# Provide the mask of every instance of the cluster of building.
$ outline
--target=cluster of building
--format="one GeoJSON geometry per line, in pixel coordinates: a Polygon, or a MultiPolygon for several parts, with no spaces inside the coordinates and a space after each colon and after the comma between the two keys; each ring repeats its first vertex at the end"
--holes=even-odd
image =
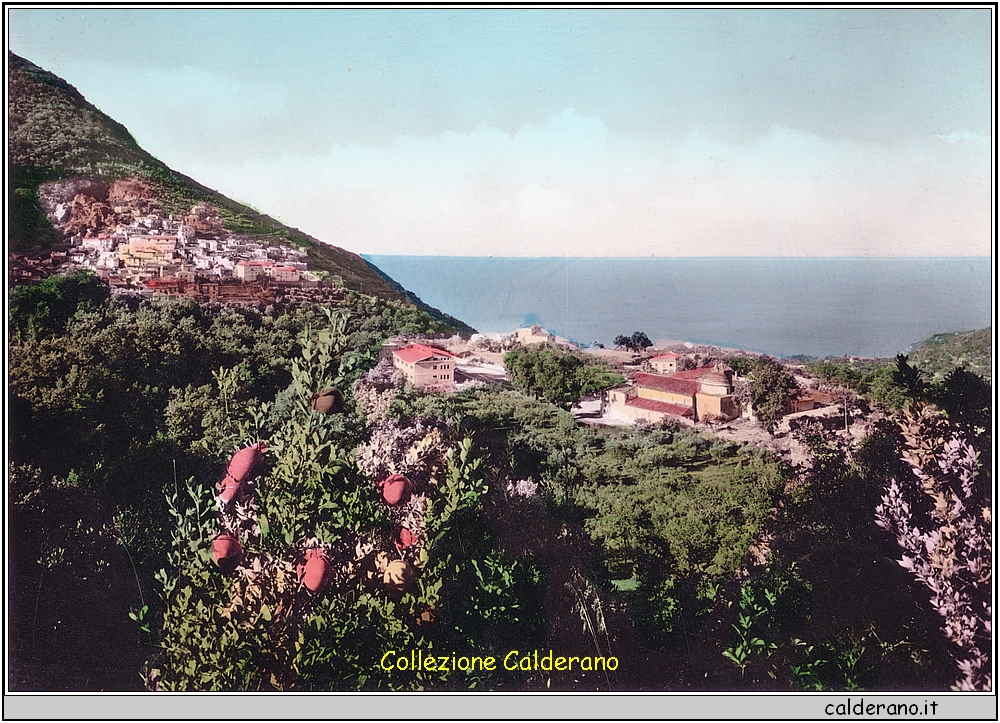
{"type": "MultiPolygon", "coordinates": [[[[722,422],[734,419],[746,413],[735,394],[734,371],[724,362],[682,370],[686,358],[674,352],[665,352],[646,360],[646,371],[628,372],[630,378],[628,383],[606,390],[601,406],[601,415],[608,413],[613,418],[635,422],[655,423],[667,420],[693,425],[697,422],[722,422]]],[[[461,389],[466,377],[470,377],[469,360],[462,357],[470,352],[459,354],[429,343],[411,341],[391,343],[388,350],[394,366],[407,382],[430,391],[446,393],[461,389]]],[[[835,401],[830,394],[815,389],[802,389],[789,402],[785,414],[798,415],[831,406],[835,401]]],[[[515,344],[558,343],[558,339],[539,327],[527,327],[503,338],[515,344]]]]}
{"type": "Polygon", "coordinates": [[[14,252],[9,253],[9,280],[11,284],[37,282],[51,275],[68,271],[77,266],[68,256],[67,250],[56,249],[30,253],[14,252]]]}
{"type": "Polygon", "coordinates": [[[198,301],[269,302],[286,293],[295,297],[293,290],[318,289],[324,285],[308,268],[306,252],[297,248],[266,245],[245,236],[225,233],[219,223],[209,233],[192,217],[151,214],[102,233],[72,236],[64,250],[51,251],[46,254],[14,256],[12,260],[13,281],[33,281],[58,272],[91,269],[109,284],[113,293],[152,296],[183,295],[198,301]]]}
{"type": "Polygon", "coordinates": [[[70,258],[82,267],[92,268],[103,277],[124,284],[142,285],[154,278],[168,278],[190,283],[200,279],[211,281],[237,280],[246,283],[265,278],[274,282],[298,284],[319,281],[308,272],[305,252],[295,248],[266,245],[241,235],[198,236],[193,228],[174,219],[147,218],[128,226],[117,228],[114,232],[85,237],[75,236],[70,239],[70,258]]]}
{"type": "MultiPolygon", "coordinates": [[[[689,423],[707,419],[727,420],[740,416],[741,408],[733,393],[733,370],[724,364],[677,372],[677,366],[680,356],[671,352],[653,358],[650,362],[659,373],[636,373],[630,383],[607,391],[606,404],[620,415],[635,421],[657,422],[669,418],[689,423]]],[[[393,365],[407,382],[426,390],[447,393],[455,390],[455,371],[461,360],[459,356],[442,348],[422,343],[411,343],[391,351],[393,365]]],[[[546,332],[531,328],[518,331],[518,341],[554,343],[549,339],[538,339],[546,332]]]]}

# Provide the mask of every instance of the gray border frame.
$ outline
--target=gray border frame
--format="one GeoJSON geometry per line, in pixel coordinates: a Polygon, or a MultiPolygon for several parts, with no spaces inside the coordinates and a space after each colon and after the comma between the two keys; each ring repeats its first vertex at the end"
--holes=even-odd
{"type": "MultiPolygon", "coordinates": [[[[645,720],[840,720],[874,719],[998,720],[997,689],[989,693],[767,693],[704,692],[694,693],[155,693],[9,693],[6,677],[3,682],[3,720],[296,720],[304,718],[342,720],[456,719],[645,720]],[[896,706],[894,713],[876,712],[878,704],[896,706]],[[931,713],[930,703],[938,704],[931,713]]],[[[996,49],[997,3],[824,3],[753,3],[728,5],[730,9],[901,8],[983,9],[992,11],[993,41],[992,55],[994,95],[992,109],[994,151],[996,147],[996,49]]],[[[223,8],[249,10],[281,6],[270,4],[211,3],[197,6],[176,1],[144,6],[152,8],[223,8]]],[[[140,5],[110,5],[99,3],[23,3],[3,3],[5,19],[10,7],[77,7],[144,7],[140,5]]],[[[635,4],[634,8],[666,9],[708,7],[725,10],[727,4],[689,3],[635,4]]],[[[557,4],[559,9],[597,9],[593,5],[557,4]]],[[[301,9],[338,6],[330,3],[297,5],[301,9]]],[[[384,5],[363,3],[350,7],[390,9],[384,5]]],[[[997,243],[995,199],[993,207],[993,241],[997,243]]],[[[994,159],[992,191],[996,194],[996,163],[994,159]]],[[[4,650],[7,654],[5,615],[4,620],[4,650]]],[[[438,3],[415,7],[447,7],[438,3]]],[[[6,535],[6,501],[4,497],[4,526],[6,535]]],[[[504,7],[498,3],[477,7],[504,7]]],[[[527,3],[519,7],[540,8],[527,3]]],[[[996,646],[994,639],[994,674],[996,646]]]]}
{"type": "Polygon", "coordinates": [[[131,719],[154,720],[189,719],[240,720],[353,719],[382,720],[464,719],[637,720],[843,720],[872,719],[997,720],[998,706],[996,694],[963,693],[917,694],[872,694],[860,692],[851,694],[634,694],[506,694],[502,693],[286,694],[233,693],[229,694],[129,694],[110,696],[96,694],[12,695],[4,697],[4,719],[18,720],[73,719],[131,719]],[[875,714],[878,705],[897,707],[875,714]],[[905,705],[905,715],[897,713],[905,705]],[[935,702],[936,714],[930,713],[935,702]]]}

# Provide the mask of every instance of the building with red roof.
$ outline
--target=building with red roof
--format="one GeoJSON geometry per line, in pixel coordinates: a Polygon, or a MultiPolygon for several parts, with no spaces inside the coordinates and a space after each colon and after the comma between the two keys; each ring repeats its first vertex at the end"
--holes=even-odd
{"type": "Polygon", "coordinates": [[[633,382],[637,388],[657,392],[674,397],[678,403],[689,403],[694,397],[698,390],[698,383],[697,378],[684,378],[677,375],[667,376],[640,372],[634,375],[633,382]]]}
{"type": "Polygon", "coordinates": [[[692,418],[694,411],[692,407],[664,402],[642,397],[634,397],[628,401],[629,406],[657,413],[663,415],[670,415],[685,418],[692,418]]]}
{"type": "Polygon", "coordinates": [[[670,417],[676,420],[690,423],[710,417],[722,419],[731,419],[740,415],[740,405],[733,396],[732,371],[725,363],[667,375],[639,373],[634,374],[631,385],[624,386],[608,391],[609,406],[632,419],[655,422],[670,417]]]}
{"type": "Polygon", "coordinates": [[[295,268],[279,264],[269,259],[253,259],[238,262],[234,269],[234,276],[238,279],[245,282],[253,282],[264,276],[276,282],[298,282],[301,276],[300,271],[295,268]]]}
{"type": "Polygon", "coordinates": [[[144,284],[149,288],[162,293],[169,293],[178,294],[183,293],[187,284],[185,281],[174,277],[164,277],[160,278],[150,278],[144,284]]]}
{"type": "Polygon", "coordinates": [[[677,372],[677,364],[681,356],[672,352],[667,352],[655,356],[650,359],[650,363],[656,373],[663,374],[673,374],[677,372]]]}
{"type": "Polygon", "coordinates": [[[436,347],[415,343],[394,351],[393,360],[394,367],[399,370],[407,381],[416,386],[430,390],[448,392],[454,390],[454,369],[456,356],[450,352],[436,347]]]}

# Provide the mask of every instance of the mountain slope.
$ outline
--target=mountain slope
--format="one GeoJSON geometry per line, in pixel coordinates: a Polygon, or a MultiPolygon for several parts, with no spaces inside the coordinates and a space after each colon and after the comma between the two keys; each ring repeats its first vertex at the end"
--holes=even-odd
{"type": "Polygon", "coordinates": [[[937,334],[916,345],[908,360],[925,372],[929,381],[940,382],[948,373],[957,368],[963,368],[990,381],[991,375],[992,347],[992,328],[971,331],[937,334]]]}
{"type": "Polygon", "coordinates": [[[22,250],[48,246],[58,241],[58,234],[39,205],[38,188],[46,182],[81,177],[107,182],[134,177],[145,179],[166,214],[186,212],[194,203],[209,202],[220,210],[226,231],[268,237],[269,243],[294,244],[307,250],[310,268],[341,277],[346,287],[382,298],[409,301],[439,319],[468,332],[470,327],[420,302],[356,254],[326,243],[224,196],[173,170],[141,148],[126,128],[93,106],[71,84],[13,53],[8,53],[8,150],[11,194],[8,199],[10,220],[9,249],[22,250]]]}

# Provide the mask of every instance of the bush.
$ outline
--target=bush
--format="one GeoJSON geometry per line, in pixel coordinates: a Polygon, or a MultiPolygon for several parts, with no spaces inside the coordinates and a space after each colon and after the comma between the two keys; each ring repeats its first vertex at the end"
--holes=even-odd
{"type": "Polygon", "coordinates": [[[547,345],[534,345],[509,352],[504,356],[504,363],[514,386],[549,402],[567,408],[575,401],[584,396],[624,382],[624,378],[608,369],[603,363],[586,358],[583,354],[569,352],[547,345]]]}
{"type": "MultiPolygon", "coordinates": [[[[341,323],[303,341],[302,357],[291,365],[293,398],[286,415],[272,431],[256,428],[268,410],[262,406],[236,433],[244,442],[263,432],[273,458],[253,484],[254,498],[231,512],[220,513],[218,526],[239,531],[245,559],[231,582],[206,560],[214,523],[206,526],[202,512],[173,513],[179,522],[172,549],[180,550],[163,576],[166,604],[162,642],[150,666],[150,686],[175,690],[386,690],[504,686],[499,673],[473,672],[386,671],[378,663],[391,650],[475,654],[512,647],[539,645],[544,635],[544,577],[530,559],[507,559],[484,528],[482,499],[487,490],[481,461],[468,438],[455,442],[443,438],[437,424],[424,420],[376,420],[368,431],[371,438],[358,461],[339,433],[338,415],[320,415],[308,406],[313,391],[341,378],[347,336],[341,323]],[[330,565],[330,585],[308,593],[296,578],[293,566],[306,549],[322,549],[330,565]],[[383,501],[376,485],[389,471],[399,474],[403,467],[413,482],[411,503],[394,510],[383,501]],[[420,575],[397,587],[388,586],[389,573],[375,572],[380,556],[420,575]],[[393,547],[401,524],[420,541],[404,548],[393,547]],[[373,443],[379,435],[401,442],[373,443]]],[[[204,493],[191,490],[195,510],[202,510],[204,493]]]]}
{"type": "Polygon", "coordinates": [[[785,412],[785,408],[798,387],[793,377],[776,361],[764,358],[754,360],[753,365],[746,375],[751,385],[752,403],[754,411],[761,423],[768,432],[773,433],[775,427],[785,412]]]}
{"type": "Polygon", "coordinates": [[[918,406],[900,422],[905,443],[900,457],[911,466],[918,483],[914,484],[903,478],[890,480],[875,514],[876,523],[894,536],[903,552],[899,564],[930,590],[930,603],[943,619],[942,628],[945,636],[955,644],[956,682],[954,688],[960,690],[990,690],[992,680],[990,666],[992,606],[991,601],[991,555],[990,528],[992,512],[989,473],[979,466],[975,449],[953,428],[930,408],[918,406]],[[921,508],[929,508],[928,513],[920,514],[921,508]]]}
{"type": "Polygon", "coordinates": [[[18,333],[39,336],[63,332],[71,318],[79,312],[93,311],[109,299],[109,289],[92,271],[81,271],[72,274],[51,276],[37,284],[23,284],[16,287],[10,292],[10,320],[12,328],[18,333]]]}

